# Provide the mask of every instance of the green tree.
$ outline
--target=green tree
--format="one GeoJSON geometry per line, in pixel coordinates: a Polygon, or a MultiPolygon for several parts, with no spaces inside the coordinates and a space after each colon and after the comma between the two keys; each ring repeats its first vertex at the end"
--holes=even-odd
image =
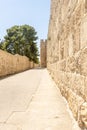
{"type": "Polygon", "coordinates": [[[1,41],[0,44],[0,49],[4,50],[4,41],[1,41]]]}
{"type": "Polygon", "coordinates": [[[5,40],[2,47],[4,51],[5,50],[8,51],[10,53],[14,54],[18,54],[27,56],[30,60],[32,60],[37,63],[38,61],[38,54],[39,56],[36,40],[38,39],[37,34],[37,33],[33,27],[28,25],[24,25],[18,26],[16,25],[14,26],[9,29],[7,29],[7,34],[4,38],[5,40]]]}

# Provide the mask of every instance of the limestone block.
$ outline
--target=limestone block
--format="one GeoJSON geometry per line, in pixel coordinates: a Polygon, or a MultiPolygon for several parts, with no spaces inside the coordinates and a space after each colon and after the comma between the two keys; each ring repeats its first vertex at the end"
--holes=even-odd
{"type": "Polygon", "coordinates": [[[68,98],[68,94],[69,88],[66,86],[65,86],[61,81],[58,85],[62,95],[66,98],[67,101],[68,98]]]}
{"type": "Polygon", "coordinates": [[[83,48],[85,49],[82,49],[80,56],[83,63],[86,62],[87,62],[87,47],[83,48]]]}
{"type": "Polygon", "coordinates": [[[87,76],[87,62],[86,62],[82,64],[81,65],[81,72],[80,70],[81,75],[87,76]]]}
{"type": "Polygon", "coordinates": [[[84,84],[84,94],[87,102],[87,77],[85,77],[84,84]]]}
{"type": "Polygon", "coordinates": [[[87,76],[87,70],[86,72],[87,68],[87,48],[86,48],[82,49],[82,51],[80,53],[79,58],[78,56],[78,61],[80,68],[80,74],[83,75],[87,76]]]}
{"type": "Polygon", "coordinates": [[[32,69],[34,66],[34,64],[31,60],[30,62],[30,68],[32,69]]]}
{"type": "Polygon", "coordinates": [[[81,50],[79,51],[75,54],[76,64],[76,73],[79,74],[80,74],[81,68],[81,60],[80,56],[81,54],[81,50]]]}
{"type": "Polygon", "coordinates": [[[68,73],[66,72],[65,72],[63,77],[62,75],[63,80],[62,81],[65,86],[67,86],[67,88],[71,88],[72,80],[72,73],[68,73]]]}
{"type": "Polygon", "coordinates": [[[17,73],[23,71],[27,69],[29,69],[29,59],[27,57],[18,55],[11,55],[11,54],[4,51],[0,50],[0,76],[4,76],[10,74],[17,73]]]}
{"type": "Polygon", "coordinates": [[[85,102],[81,104],[79,112],[79,117],[78,121],[81,128],[87,128],[87,102],[85,102]]]}
{"type": "Polygon", "coordinates": [[[83,98],[82,98],[74,93],[71,89],[69,89],[68,94],[68,98],[67,99],[70,109],[71,109],[74,116],[77,121],[78,119],[78,112],[81,105],[84,101],[83,98]]]}
{"type": "Polygon", "coordinates": [[[39,64],[34,63],[34,68],[40,67],[39,66],[39,64]]]}
{"type": "Polygon", "coordinates": [[[2,63],[3,61],[3,59],[4,58],[0,57],[0,75],[4,75],[3,74],[4,67],[2,63]]]}
{"type": "Polygon", "coordinates": [[[67,99],[69,106],[72,111],[75,118],[77,119],[78,109],[78,103],[76,101],[76,95],[73,93],[74,92],[69,89],[68,91],[68,95],[67,99]]]}
{"type": "Polygon", "coordinates": [[[58,62],[57,65],[58,70],[63,71],[67,70],[66,69],[66,60],[62,60],[58,62]]]}
{"type": "Polygon", "coordinates": [[[60,82],[65,85],[66,75],[64,71],[60,71],[59,75],[61,78],[60,82]]]}
{"type": "Polygon", "coordinates": [[[5,63],[5,67],[8,75],[9,74],[12,73],[10,74],[14,73],[14,72],[13,68],[15,64],[13,64],[13,62],[14,56],[8,53],[6,54],[5,63]]]}
{"type": "MultiPolygon", "coordinates": [[[[73,36],[71,32],[68,37],[69,45],[69,56],[72,56],[74,51],[73,48],[74,44],[73,43],[73,36]]],[[[69,32],[68,31],[68,33],[69,33],[69,32]]]]}
{"type": "Polygon", "coordinates": [[[0,60],[1,64],[0,65],[1,67],[0,68],[1,72],[0,70],[0,74],[2,77],[5,73],[6,76],[7,73],[6,64],[7,66],[6,61],[7,56],[6,58],[6,53],[3,53],[3,51],[0,51],[0,57],[1,55],[0,60]]]}
{"type": "Polygon", "coordinates": [[[19,72],[20,72],[20,70],[21,68],[19,64],[20,60],[19,55],[18,54],[14,55],[16,56],[16,61],[17,59],[16,66],[16,71],[19,72]]]}
{"type": "Polygon", "coordinates": [[[40,43],[40,60],[41,64],[40,62],[41,67],[46,67],[46,66],[47,62],[46,64],[47,60],[47,51],[46,53],[47,49],[47,40],[43,41],[45,40],[41,40],[40,43]]]}
{"type": "Polygon", "coordinates": [[[81,44],[81,48],[84,48],[87,44],[87,15],[86,18],[85,16],[83,20],[82,18],[81,25],[80,29],[81,31],[81,38],[80,36],[81,44]]]}
{"type": "Polygon", "coordinates": [[[77,121],[78,119],[78,111],[80,107],[80,105],[84,102],[83,98],[77,95],[69,88],[64,85],[65,84],[60,83],[59,86],[61,93],[66,99],[68,102],[70,109],[71,109],[74,116],[77,121]]]}
{"type": "Polygon", "coordinates": [[[76,72],[77,66],[77,62],[74,56],[70,57],[68,57],[66,61],[66,71],[69,72],[76,72]]]}
{"type": "Polygon", "coordinates": [[[28,70],[29,68],[30,63],[28,62],[30,62],[28,58],[25,56],[23,56],[24,62],[23,60],[24,67],[24,71],[27,67],[28,70]]]}
{"type": "Polygon", "coordinates": [[[76,94],[80,96],[85,100],[85,96],[84,89],[85,89],[84,85],[85,77],[78,74],[72,74],[72,77],[71,88],[76,94]]]}
{"type": "Polygon", "coordinates": [[[61,73],[58,69],[56,72],[55,70],[55,80],[58,85],[61,81],[61,73]]]}
{"type": "Polygon", "coordinates": [[[15,54],[14,59],[12,56],[12,63],[13,67],[12,68],[12,72],[15,73],[17,72],[17,58],[15,54]]]}

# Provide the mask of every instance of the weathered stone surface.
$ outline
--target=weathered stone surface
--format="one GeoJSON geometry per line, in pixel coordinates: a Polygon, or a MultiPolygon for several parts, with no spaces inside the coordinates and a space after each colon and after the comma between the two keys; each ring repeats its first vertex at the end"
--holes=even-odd
{"type": "Polygon", "coordinates": [[[40,66],[42,67],[46,67],[47,65],[47,40],[43,41],[45,40],[41,40],[40,43],[40,66]]]}
{"type": "Polygon", "coordinates": [[[66,67],[66,71],[69,72],[76,72],[77,64],[76,65],[76,60],[74,56],[70,57],[68,57],[66,61],[66,65],[67,63],[66,67]]]}
{"type": "Polygon", "coordinates": [[[77,121],[78,119],[78,111],[80,106],[84,101],[80,96],[76,95],[73,91],[69,89],[69,91],[67,91],[68,95],[67,101],[68,101],[70,109],[72,110],[73,114],[77,121]]]}
{"type": "Polygon", "coordinates": [[[3,76],[16,73],[29,69],[30,67],[29,63],[30,63],[28,58],[24,56],[16,55],[11,55],[11,54],[4,51],[0,50],[0,76],[3,76]]]}
{"type": "Polygon", "coordinates": [[[87,128],[87,102],[85,102],[81,104],[79,112],[79,125],[83,128],[87,128]]]}
{"type": "Polygon", "coordinates": [[[65,71],[66,67],[66,60],[61,60],[57,65],[59,66],[57,66],[59,70],[64,71],[65,71]]]}
{"type": "MultiPolygon", "coordinates": [[[[80,125],[82,128],[82,126],[86,127],[87,122],[84,122],[83,119],[78,119],[78,115],[82,115],[80,114],[82,113],[79,114],[79,110],[81,103],[85,102],[86,101],[87,103],[87,0],[51,0],[51,12],[49,26],[48,32],[47,49],[47,67],[51,74],[51,75],[55,81],[58,85],[62,94],[67,100],[75,118],[80,122],[84,125],[80,125]]],[[[85,104],[84,106],[84,110],[86,108],[85,104]]],[[[85,115],[83,116],[86,116],[86,112],[85,115]]]]}
{"type": "Polygon", "coordinates": [[[81,38],[80,36],[81,42],[81,48],[84,48],[87,44],[87,18],[86,16],[83,20],[82,18],[81,25],[81,29],[80,27],[81,31],[81,38]]]}
{"type": "Polygon", "coordinates": [[[80,75],[72,74],[72,80],[70,88],[78,95],[84,98],[85,100],[84,87],[84,83],[85,77],[80,75]]]}
{"type": "Polygon", "coordinates": [[[32,69],[34,66],[34,64],[31,60],[30,62],[30,68],[32,69]]]}
{"type": "Polygon", "coordinates": [[[87,77],[85,77],[84,82],[84,92],[86,100],[87,102],[87,77]]]}

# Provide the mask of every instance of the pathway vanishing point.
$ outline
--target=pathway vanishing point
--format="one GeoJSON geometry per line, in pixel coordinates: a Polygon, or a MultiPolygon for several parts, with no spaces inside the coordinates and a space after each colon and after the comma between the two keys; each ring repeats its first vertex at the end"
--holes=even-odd
{"type": "Polygon", "coordinates": [[[51,78],[47,70],[48,69],[32,69],[6,78],[0,80],[0,130],[80,130],[76,122],[69,112],[67,104],[64,98],[62,97],[58,88],[55,84],[53,80],[51,78]]]}

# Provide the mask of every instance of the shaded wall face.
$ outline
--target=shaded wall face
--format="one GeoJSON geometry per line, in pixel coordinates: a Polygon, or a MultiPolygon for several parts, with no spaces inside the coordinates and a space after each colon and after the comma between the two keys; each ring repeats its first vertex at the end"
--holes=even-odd
{"type": "Polygon", "coordinates": [[[84,106],[83,104],[87,102],[87,55],[87,0],[52,0],[51,5],[51,13],[50,17],[48,33],[47,48],[47,67],[51,74],[54,78],[55,81],[58,85],[63,95],[67,100],[75,118],[78,120],[79,124],[82,127],[86,127],[87,129],[87,124],[86,120],[87,116],[87,108],[85,104],[84,106]],[[83,105],[84,112],[85,113],[84,117],[85,121],[83,121],[83,114],[81,113],[81,109],[83,105]]]}

